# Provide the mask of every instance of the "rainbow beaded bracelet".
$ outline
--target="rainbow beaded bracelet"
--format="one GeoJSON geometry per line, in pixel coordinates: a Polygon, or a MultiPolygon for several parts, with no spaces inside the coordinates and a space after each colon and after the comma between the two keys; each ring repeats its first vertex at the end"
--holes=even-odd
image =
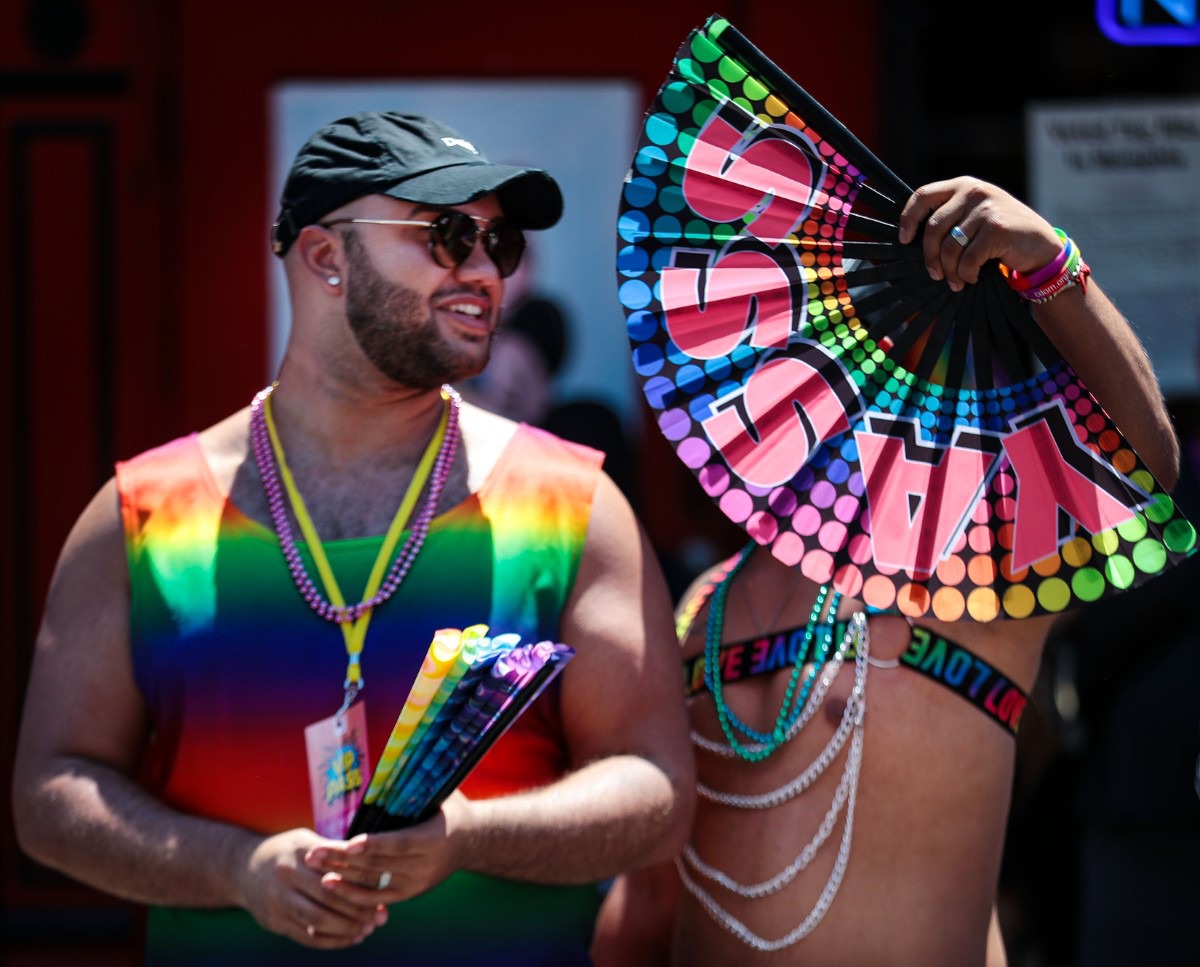
{"type": "Polygon", "coordinates": [[[1020,293],[1026,300],[1035,304],[1043,304],[1049,301],[1067,289],[1077,284],[1086,292],[1086,283],[1091,270],[1080,257],[1069,268],[1065,268],[1061,274],[1044,286],[1031,290],[1027,290],[1020,293]]]}

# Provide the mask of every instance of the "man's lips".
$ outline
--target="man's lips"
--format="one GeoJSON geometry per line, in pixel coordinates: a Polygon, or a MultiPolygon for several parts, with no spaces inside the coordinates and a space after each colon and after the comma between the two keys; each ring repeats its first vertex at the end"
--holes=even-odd
{"type": "Polygon", "coordinates": [[[465,329],[477,333],[486,333],[492,330],[494,321],[490,303],[486,299],[474,298],[453,298],[441,302],[436,306],[437,310],[452,317],[456,324],[465,329]]]}

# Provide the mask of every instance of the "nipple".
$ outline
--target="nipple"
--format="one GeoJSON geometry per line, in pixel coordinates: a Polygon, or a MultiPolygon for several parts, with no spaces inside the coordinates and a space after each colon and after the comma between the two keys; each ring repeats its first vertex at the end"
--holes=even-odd
{"type": "Polygon", "coordinates": [[[823,712],[827,720],[832,724],[836,726],[840,723],[845,712],[847,702],[845,698],[838,696],[826,696],[823,705],[823,712]]]}

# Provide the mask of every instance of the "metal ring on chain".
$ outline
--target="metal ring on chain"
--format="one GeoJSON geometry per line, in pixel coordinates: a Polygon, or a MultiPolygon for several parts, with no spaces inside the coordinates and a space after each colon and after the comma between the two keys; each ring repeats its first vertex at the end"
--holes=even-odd
{"type": "Polygon", "coordinates": [[[949,236],[963,248],[967,247],[970,243],[970,239],[960,226],[956,225],[949,231],[949,236]]]}
{"type": "Polygon", "coordinates": [[[380,875],[379,880],[376,889],[383,890],[388,888],[392,880],[392,872],[384,870],[380,875]]]}

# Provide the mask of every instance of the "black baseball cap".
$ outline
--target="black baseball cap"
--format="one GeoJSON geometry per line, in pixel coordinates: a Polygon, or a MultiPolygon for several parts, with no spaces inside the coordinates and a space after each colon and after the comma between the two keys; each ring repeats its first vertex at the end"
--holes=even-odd
{"type": "Polygon", "coordinates": [[[562,193],[552,177],[540,169],[491,163],[478,148],[450,127],[427,117],[391,112],[364,112],[336,120],[318,130],[298,152],[285,183],[279,215],[271,230],[272,251],[283,257],[303,227],[357,198],[380,193],[396,199],[437,206],[464,204],[495,192],[507,222],[521,229],[546,229],[557,223],[562,211],[562,193]]]}

